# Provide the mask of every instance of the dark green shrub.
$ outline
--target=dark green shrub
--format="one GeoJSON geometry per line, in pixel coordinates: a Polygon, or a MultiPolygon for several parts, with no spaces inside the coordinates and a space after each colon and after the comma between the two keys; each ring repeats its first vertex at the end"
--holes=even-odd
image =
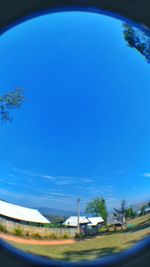
{"type": "Polygon", "coordinates": [[[31,236],[30,235],[29,231],[25,231],[25,236],[27,237],[31,236]]]}
{"type": "Polygon", "coordinates": [[[65,233],[62,237],[64,239],[69,239],[70,238],[69,234],[65,233]]]}
{"type": "Polygon", "coordinates": [[[49,239],[57,239],[58,238],[56,234],[55,233],[51,233],[50,235],[49,233],[49,239]]]}
{"type": "Polygon", "coordinates": [[[17,236],[22,236],[23,234],[23,232],[21,228],[14,228],[14,229],[13,233],[17,236]]]}
{"type": "Polygon", "coordinates": [[[85,237],[85,234],[81,233],[76,233],[75,235],[75,239],[81,239],[85,237]]]}
{"type": "Polygon", "coordinates": [[[5,226],[2,224],[0,224],[0,232],[7,233],[7,229],[6,226],[5,226]]]}
{"type": "Polygon", "coordinates": [[[98,232],[100,233],[104,233],[108,232],[108,228],[105,226],[103,226],[99,228],[98,232]]]}
{"type": "Polygon", "coordinates": [[[39,233],[35,232],[37,233],[33,233],[32,236],[33,238],[38,239],[42,239],[42,237],[39,233]]]}

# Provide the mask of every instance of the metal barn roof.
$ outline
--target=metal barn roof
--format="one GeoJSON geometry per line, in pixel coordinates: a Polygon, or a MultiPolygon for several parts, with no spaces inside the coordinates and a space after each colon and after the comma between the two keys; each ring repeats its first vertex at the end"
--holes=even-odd
{"type": "MultiPolygon", "coordinates": [[[[77,227],[78,217],[76,216],[72,216],[68,218],[68,219],[62,224],[66,226],[77,227]]],[[[89,222],[89,220],[84,216],[80,216],[79,219],[79,224],[88,224],[89,222]]]]}
{"type": "Polygon", "coordinates": [[[101,218],[103,217],[88,217],[89,222],[90,221],[89,225],[94,226],[95,226],[100,223],[103,223],[105,221],[101,218]]]}
{"type": "Polygon", "coordinates": [[[150,207],[146,207],[148,208],[145,208],[145,212],[150,212],[150,207]]]}
{"type": "Polygon", "coordinates": [[[0,200],[0,215],[8,217],[14,219],[28,222],[41,223],[50,223],[38,210],[34,209],[27,208],[20,206],[8,203],[4,201],[0,200]]]}

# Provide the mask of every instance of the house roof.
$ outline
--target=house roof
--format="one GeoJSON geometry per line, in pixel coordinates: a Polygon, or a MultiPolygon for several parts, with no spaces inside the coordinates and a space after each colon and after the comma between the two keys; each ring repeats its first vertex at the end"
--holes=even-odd
{"type": "Polygon", "coordinates": [[[137,213],[139,216],[141,214],[141,210],[138,210],[137,213]]]}
{"type": "MultiPolygon", "coordinates": [[[[144,212],[150,212],[150,207],[145,207],[144,212]]],[[[142,210],[138,210],[137,213],[139,216],[142,212],[142,210]]]]}
{"type": "Polygon", "coordinates": [[[103,223],[105,221],[101,218],[103,217],[88,217],[89,222],[90,221],[89,225],[94,226],[95,226],[99,223],[103,223]]]}
{"type": "Polygon", "coordinates": [[[150,211],[150,207],[146,207],[148,208],[145,208],[145,212],[149,212],[150,211]]]}
{"type": "MultiPolygon", "coordinates": [[[[68,218],[63,224],[63,225],[68,226],[77,227],[78,219],[78,217],[76,216],[72,216],[68,218]]],[[[89,220],[84,216],[80,216],[79,219],[79,224],[88,224],[89,222],[89,220]]]]}
{"type": "Polygon", "coordinates": [[[4,216],[18,220],[29,222],[40,223],[50,223],[50,221],[45,218],[38,210],[34,209],[27,208],[20,206],[5,202],[5,201],[0,200],[0,215],[4,216]]]}

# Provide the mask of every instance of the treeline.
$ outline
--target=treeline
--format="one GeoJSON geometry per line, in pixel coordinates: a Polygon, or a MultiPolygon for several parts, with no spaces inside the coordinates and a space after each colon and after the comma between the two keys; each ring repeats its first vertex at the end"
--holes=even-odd
{"type": "MultiPolygon", "coordinates": [[[[120,223],[125,224],[126,222],[126,220],[135,218],[137,216],[144,215],[146,211],[146,208],[150,207],[150,202],[149,202],[141,207],[140,212],[136,212],[133,207],[131,204],[131,206],[127,206],[127,201],[124,199],[121,201],[120,208],[116,208],[112,209],[115,211],[113,213],[114,221],[122,222],[120,223]]],[[[105,226],[106,224],[107,226],[108,213],[105,199],[103,198],[98,197],[92,200],[88,203],[87,204],[85,209],[85,213],[90,214],[97,217],[97,216],[101,216],[103,218],[105,226]]]]}

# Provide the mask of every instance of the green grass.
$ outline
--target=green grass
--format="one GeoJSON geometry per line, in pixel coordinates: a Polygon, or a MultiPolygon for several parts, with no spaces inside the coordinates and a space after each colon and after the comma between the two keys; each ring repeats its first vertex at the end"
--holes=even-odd
{"type": "Polygon", "coordinates": [[[147,230],[143,230],[138,233],[135,232],[131,234],[123,233],[116,233],[109,235],[98,237],[88,240],[80,241],[74,244],[70,245],[45,246],[38,246],[34,245],[30,246],[26,245],[14,244],[17,248],[22,249],[28,252],[55,259],[59,259],[73,261],[90,260],[110,254],[116,253],[128,248],[135,244],[137,241],[149,235],[150,234],[150,230],[146,231],[147,230]]]}
{"type": "Polygon", "coordinates": [[[134,228],[138,229],[136,230],[140,229],[138,230],[146,228],[150,226],[150,214],[146,214],[148,215],[141,216],[136,218],[129,221],[129,224],[133,224],[134,226],[134,228]]]}
{"type": "Polygon", "coordinates": [[[123,231],[111,232],[106,235],[103,235],[80,241],[74,244],[68,245],[43,246],[35,245],[25,245],[13,243],[14,246],[25,251],[54,259],[58,259],[70,261],[74,261],[91,260],[104,256],[120,252],[134,245],[138,241],[150,235],[150,215],[146,216],[140,217],[130,221],[129,223],[135,226],[131,229],[123,231]]]}

